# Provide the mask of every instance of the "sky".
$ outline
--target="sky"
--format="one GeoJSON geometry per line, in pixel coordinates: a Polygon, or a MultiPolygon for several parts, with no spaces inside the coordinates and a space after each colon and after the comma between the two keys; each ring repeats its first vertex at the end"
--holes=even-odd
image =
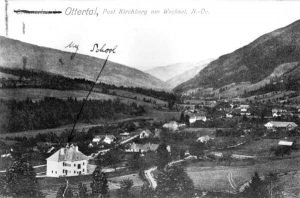
{"type": "MultiPolygon", "coordinates": [[[[203,0],[167,1],[115,0],[85,1],[73,0],[63,1],[9,0],[8,11],[8,37],[38,45],[74,52],[75,48],[65,48],[71,41],[79,45],[78,53],[104,58],[107,54],[90,52],[96,42],[101,46],[105,43],[110,49],[117,45],[115,53],[110,55],[110,60],[142,70],[146,70],[158,66],[162,66],[182,62],[196,62],[207,59],[216,58],[224,54],[229,53],[249,43],[264,34],[289,24],[300,19],[300,2],[294,1],[265,1],[203,0]],[[17,14],[12,11],[17,9],[36,10],[62,10],[62,15],[35,15],[17,14]],[[84,10],[88,8],[92,10],[97,8],[98,16],[74,15],[67,14],[74,8],[84,10]],[[146,10],[148,14],[118,14],[120,9],[146,10]],[[187,10],[187,14],[163,14],[164,9],[170,9],[187,10]],[[202,14],[191,14],[192,9],[202,10],[202,14]],[[159,10],[161,14],[151,14],[151,10],[159,10]],[[23,32],[23,23],[25,27],[25,32],[23,32]]],[[[0,35],[5,35],[4,1],[0,2],[0,35]]]]}

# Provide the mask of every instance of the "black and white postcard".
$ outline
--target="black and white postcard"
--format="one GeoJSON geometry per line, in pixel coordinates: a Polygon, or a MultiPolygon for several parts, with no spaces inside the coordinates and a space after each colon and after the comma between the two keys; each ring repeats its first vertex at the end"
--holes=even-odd
{"type": "Polygon", "coordinates": [[[300,1],[290,0],[166,0],[89,0],[0,0],[0,197],[14,198],[186,198],[300,198],[300,1]]]}

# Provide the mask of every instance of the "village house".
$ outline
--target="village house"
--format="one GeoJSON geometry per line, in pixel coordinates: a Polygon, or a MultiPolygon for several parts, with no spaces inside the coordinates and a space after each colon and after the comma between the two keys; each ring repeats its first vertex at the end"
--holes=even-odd
{"type": "Polygon", "coordinates": [[[179,125],[176,121],[172,121],[168,123],[165,123],[163,126],[163,128],[173,131],[177,131],[179,129],[179,125]]]}
{"type": "Polygon", "coordinates": [[[285,122],[275,121],[271,121],[267,123],[264,126],[268,129],[284,129],[291,130],[297,127],[298,125],[296,123],[292,122],[285,122]]]}
{"type": "Polygon", "coordinates": [[[46,176],[51,177],[73,176],[83,175],[88,174],[88,167],[87,169],[89,157],[85,155],[81,152],[78,150],[78,146],[73,146],[75,145],[68,146],[68,145],[64,148],[62,148],[57,151],[52,155],[46,159],[47,161],[47,167],[46,176]]]}
{"type": "Polygon", "coordinates": [[[230,113],[226,113],[226,118],[232,118],[234,116],[230,113]]]}
{"type": "Polygon", "coordinates": [[[114,135],[104,134],[106,135],[98,135],[93,138],[92,142],[97,144],[101,143],[110,144],[114,142],[116,138],[114,135]]]}
{"type": "Polygon", "coordinates": [[[279,117],[287,113],[287,110],[285,109],[280,109],[274,108],[276,109],[272,109],[272,116],[275,117],[279,117]]]}
{"type": "Polygon", "coordinates": [[[207,120],[207,119],[205,115],[192,115],[189,119],[189,123],[192,124],[196,122],[197,121],[201,121],[206,122],[207,120]]]}
{"type": "Polygon", "coordinates": [[[159,129],[156,128],[154,131],[154,138],[159,138],[161,134],[161,131],[163,130],[159,129]]]}
{"type": "Polygon", "coordinates": [[[119,134],[121,138],[121,140],[123,140],[127,139],[130,135],[130,133],[126,132],[121,133],[119,134]]]}
{"type": "Polygon", "coordinates": [[[152,132],[148,129],[144,129],[146,130],[142,130],[139,135],[140,140],[141,139],[148,138],[153,136],[152,132]]]}
{"type": "Polygon", "coordinates": [[[294,142],[292,141],[284,140],[280,140],[278,143],[279,146],[293,146],[294,142]]]}
{"type": "Polygon", "coordinates": [[[149,143],[145,144],[139,144],[133,143],[128,147],[130,148],[126,149],[126,152],[137,152],[144,153],[150,151],[156,151],[159,145],[160,144],[153,144],[149,143]]]}
{"type": "Polygon", "coordinates": [[[244,116],[250,116],[251,114],[249,110],[250,106],[245,104],[241,104],[237,109],[241,110],[240,111],[240,115],[242,116],[246,115],[244,116]]]}
{"type": "Polygon", "coordinates": [[[197,139],[197,142],[206,143],[210,140],[211,140],[215,139],[207,135],[203,136],[202,136],[197,139]]]}

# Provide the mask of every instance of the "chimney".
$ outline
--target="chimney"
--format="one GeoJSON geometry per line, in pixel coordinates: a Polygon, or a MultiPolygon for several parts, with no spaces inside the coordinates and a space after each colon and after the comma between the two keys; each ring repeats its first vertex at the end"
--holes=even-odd
{"type": "Polygon", "coordinates": [[[77,151],[78,153],[79,149],[78,151],[78,146],[75,146],[75,151],[77,151]]]}

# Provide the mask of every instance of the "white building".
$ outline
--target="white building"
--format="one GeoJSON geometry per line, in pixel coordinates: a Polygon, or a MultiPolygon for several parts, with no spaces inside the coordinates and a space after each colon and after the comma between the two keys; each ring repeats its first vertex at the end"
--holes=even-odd
{"type": "Polygon", "coordinates": [[[176,121],[172,121],[168,123],[165,123],[163,126],[163,128],[164,128],[174,131],[178,130],[179,129],[179,125],[176,121]]]}
{"type": "Polygon", "coordinates": [[[189,123],[192,124],[196,122],[197,120],[201,121],[206,122],[207,120],[206,116],[200,116],[194,115],[189,118],[189,123]]]}
{"type": "Polygon", "coordinates": [[[226,117],[228,118],[232,118],[234,116],[230,113],[226,113],[226,117]]]}
{"type": "Polygon", "coordinates": [[[202,136],[197,139],[197,142],[205,143],[209,141],[210,140],[215,139],[207,135],[204,136],[202,136]]]}
{"type": "Polygon", "coordinates": [[[143,130],[141,131],[139,136],[140,138],[141,139],[148,138],[153,135],[151,131],[148,129],[143,130]]]}
{"type": "Polygon", "coordinates": [[[107,135],[98,135],[93,138],[92,142],[97,144],[102,143],[110,144],[114,142],[116,138],[114,135],[110,135],[106,134],[107,135]]]}
{"type": "Polygon", "coordinates": [[[282,116],[282,115],[287,113],[287,110],[285,109],[272,109],[272,116],[274,117],[278,117],[282,116]]]}
{"type": "Polygon", "coordinates": [[[156,151],[159,145],[157,144],[153,144],[149,143],[145,144],[139,144],[133,143],[128,147],[130,148],[126,149],[126,152],[139,152],[144,153],[150,151],[156,151]]]}
{"type": "Polygon", "coordinates": [[[88,162],[89,158],[81,152],[78,150],[78,146],[71,145],[70,148],[68,145],[64,148],[62,148],[46,159],[47,161],[47,168],[46,175],[49,177],[73,176],[83,175],[88,174],[88,162]]]}
{"type": "Polygon", "coordinates": [[[264,126],[268,129],[274,129],[279,128],[291,130],[297,127],[298,125],[296,123],[292,122],[285,122],[275,121],[271,121],[267,123],[264,126]]]}
{"type": "Polygon", "coordinates": [[[280,140],[278,144],[278,145],[283,146],[292,146],[293,145],[293,141],[281,140],[280,140]]]}

